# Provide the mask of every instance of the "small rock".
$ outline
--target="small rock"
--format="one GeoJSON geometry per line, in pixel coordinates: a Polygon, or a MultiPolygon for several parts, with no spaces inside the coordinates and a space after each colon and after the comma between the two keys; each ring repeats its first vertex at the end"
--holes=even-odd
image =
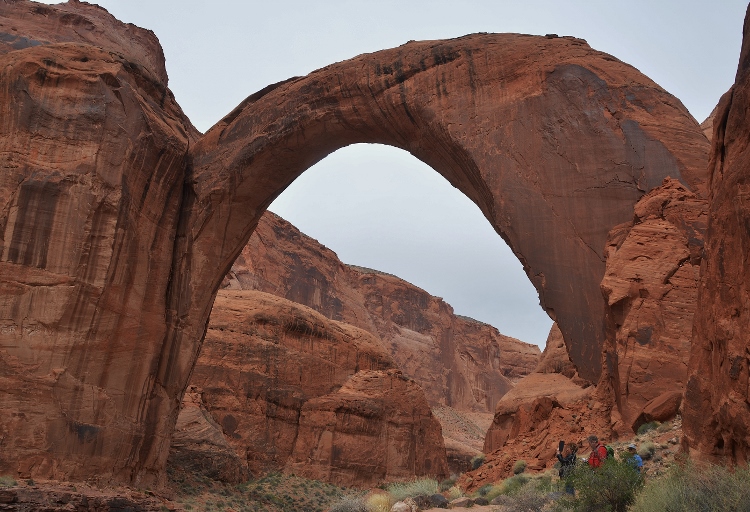
{"type": "Polygon", "coordinates": [[[472,500],[474,501],[474,505],[484,506],[489,505],[489,500],[488,500],[484,497],[479,497],[472,500]]]}
{"type": "Polygon", "coordinates": [[[677,445],[679,441],[677,437],[673,437],[668,441],[670,444],[677,445]]]}

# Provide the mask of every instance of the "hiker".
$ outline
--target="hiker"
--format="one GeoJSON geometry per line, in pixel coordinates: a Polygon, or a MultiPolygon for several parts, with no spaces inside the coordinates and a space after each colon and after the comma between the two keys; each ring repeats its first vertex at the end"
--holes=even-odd
{"type": "Polygon", "coordinates": [[[575,443],[568,443],[564,448],[563,453],[561,453],[559,447],[556,451],[556,456],[560,463],[559,474],[560,479],[565,480],[565,492],[569,494],[574,494],[574,489],[572,483],[567,478],[574,468],[576,463],[578,445],[575,443]]]}
{"type": "Polygon", "coordinates": [[[593,469],[599,468],[608,456],[607,449],[604,445],[600,443],[598,437],[595,435],[591,435],[587,438],[591,451],[587,461],[589,466],[593,469]]]}
{"type": "Polygon", "coordinates": [[[627,446],[627,450],[628,456],[626,460],[628,464],[632,466],[639,474],[643,466],[643,461],[640,455],[637,454],[637,448],[635,444],[632,443],[627,446]]]}

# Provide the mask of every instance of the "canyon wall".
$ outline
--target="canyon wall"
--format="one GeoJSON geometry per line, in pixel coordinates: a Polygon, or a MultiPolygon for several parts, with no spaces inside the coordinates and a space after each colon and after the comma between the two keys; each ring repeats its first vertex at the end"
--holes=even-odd
{"type": "Polygon", "coordinates": [[[329,319],[305,306],[258,291],[223,290],[217,296],[203,348],[191,379],[192,389],[201,394],[202,404],[252,475],[287,468],[296,474],[344,485],[374,485],[382,481],[423,476],[443,477],[447,475],[445,451],[439,423],[432,415],[419,385],[398,371],[377,337],[359,328],[329,319]]]}
{"type": "Polygon", "coordinates": [[[403,373],[416,380],[424,390],[429,403],[434,406],[449,406],[465,411],[492,412],[498,399],[511,388],[513,382],[534,370],[539,356],[539,347],[502,335],[495,327],[454,314],[452,307],[441,299],[395,276],[369,269],[342,264],[334,252],[302,233],[289,223],[269,211],[262,217],[253,235],[225,278],[222,285],[225,289],[257,289],[306,305],[332,319],[355,325],[376,335],[403,373]]]}
{"type": "MultiPolygon", "coordinates": [[[[162,53],[153,34],[116,21],[101,8],[78,2],[47,6],[20,0],[0,3],[0,77],[3,113],[0,123],[0,231],[0,285],[3,291],[0,307],[0,409],[13,412],[0,418],[3,443],[0,470],[25,477],[118,480],[145,486],[160,483],[181,398],[198,355],[218,288],[270,202],[306,169],[336,149],[357,142],[382,143],[405,149],[434,168],[478,205],[497,232],[508,241],[540,295],[541,306],[558,322],[573,361],[584,379],[595,381],[601,373],[600,357],[605,338],[604,303],[599,286],[605,272],[604,248],[610,229],[632,219],[635,201],[668,176],[678,179],[699,197],[704,195],[706,139],[681,103],[633,68],[577,39],[506,34],[478,34],[446,41],[410,42],[397,48],[364,55],[268,87],[251,96],[200,138],[168,91],[162,53]]],[[[740,151],[726,139],[730,165],[740,151]]],[[[462,391],[466,399],[484,385],[480,382],[462,391]]]]}
{"type": "Polygon", "coordinates": [[[721,99],[713,119],[713,144],[709,166],[708,224],[705,239],[705,257],[703,262],[685,396],[683,425],[685,433],[684,445],[691,453],[740,464],[750,461],[750,369],[750,146],[750,124],[746,118],[750,106],[750,16],[746,16],[743,31],[743,42],[734,85],[721,99]]]}
{"type": "Polygon", "coordinates": [[[165,299],[169,287],[175,235],[180,212],[189,142],[198,136],[167,88],[161,48],[152,33],[121,23],[98,7],[74,3],[51,7],[25,1],[0,3],[0,106],[0,234],[0,411],[0,473],[74,479],[96,477],[149,484],[160,479],[183,386],[166,375],[162,342],[166,334],[165,299]]]}

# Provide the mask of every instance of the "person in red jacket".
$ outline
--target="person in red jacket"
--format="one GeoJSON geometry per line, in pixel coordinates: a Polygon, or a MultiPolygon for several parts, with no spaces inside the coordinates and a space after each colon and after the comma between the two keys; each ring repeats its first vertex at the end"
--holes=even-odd
{"type": "Polygon", "coordinates": [[[591,435],[587,438],[592,451],[588,458],[588,465],[593,469],[599,468],[607,457],[607,451],[605,446],[599,442],[597,435],[591,435]]]}

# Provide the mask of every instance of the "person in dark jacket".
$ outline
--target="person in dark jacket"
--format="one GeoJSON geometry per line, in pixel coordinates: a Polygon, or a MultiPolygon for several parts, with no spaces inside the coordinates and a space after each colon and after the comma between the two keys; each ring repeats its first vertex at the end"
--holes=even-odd
{"type": "Polygon", "coordinates": [[[576,443],[568,443],[564,448],[562,454],[559,449],[556,452],[556,456],[560,463],[559,474],[560,479],[565,481],[565,491],[570,494],[574,494],[574,489],[571,482],[567,478],[575,466],[577,458],[577,451],[578,447],[576,443]]]}

